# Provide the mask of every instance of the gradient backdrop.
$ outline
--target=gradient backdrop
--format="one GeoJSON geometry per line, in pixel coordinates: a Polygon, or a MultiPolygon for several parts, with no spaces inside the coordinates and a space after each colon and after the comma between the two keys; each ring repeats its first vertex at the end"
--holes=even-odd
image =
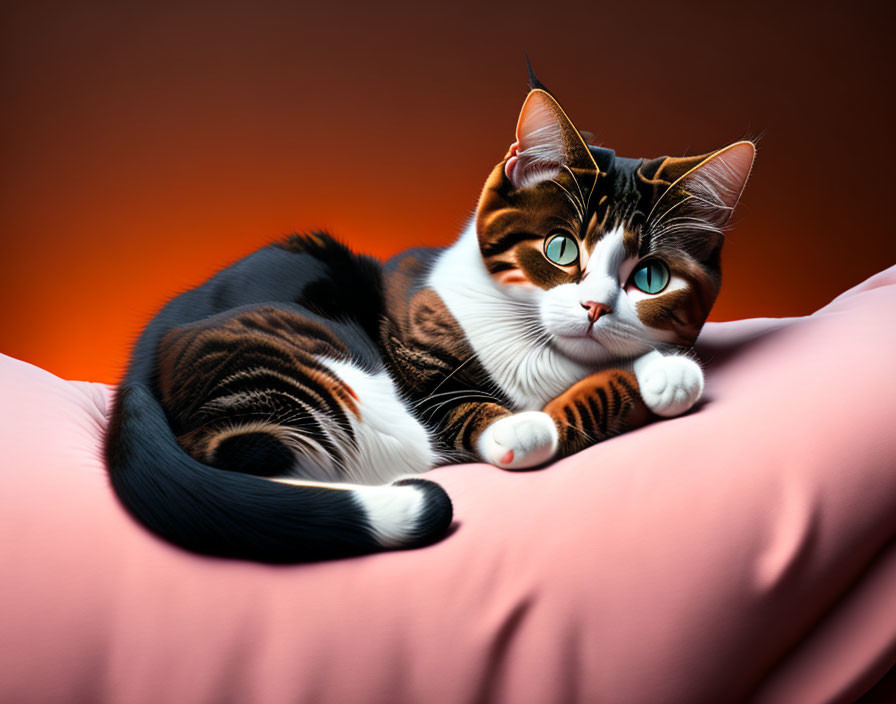
{"type": "Polygon", "coordinates": [[[755,4],[646,2],[542,2],[505,3],[325,3],[307,8],[293,2],[138,3],[5,2],[2,30],[2,191],[0,244],[0,351],[39,365],[65,377],[113,382],[121,375],[130,344],[154,310],[174,293],[199,283],[217,269],[286,232],[324,226],[359,248],[383,257],[410,245],[450,243],[475,203],[482,181],[512,140],[516,117],[526,90],[524,52],[579,126],[624,156],[700,153],[745,136],[762,136],[757,165],[724,252],[725,284],[711,319],[804,314],[896,260],[891,202],[894,159],[894,47],[890,3],[755,4]]]}

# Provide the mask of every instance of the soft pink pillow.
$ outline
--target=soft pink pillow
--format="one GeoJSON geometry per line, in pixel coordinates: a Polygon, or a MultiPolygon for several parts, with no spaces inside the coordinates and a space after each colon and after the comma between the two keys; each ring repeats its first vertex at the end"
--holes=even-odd
{"type": "Polygon", "coordinates": [[[444,485],[456,504],[457,528],[445,541],[425,549],[321,564],[280,567],[204,558],[161,542],[132,521],[110,493],[99,450],[110,390],[102,385],[67,382],[10,357],[0,359],[0,696],[3,702],[406,702],[721,702],[748,698],[757,702],[852,701],[896,662],[896,435],[894,431],[896,266],[852,290],[809,318],[707,325],[700,348],[708,367],[707,399],[695,412],[618,437],[538,472],[512,473],[481,465],[446,467],[429,475],[444,485]]]}

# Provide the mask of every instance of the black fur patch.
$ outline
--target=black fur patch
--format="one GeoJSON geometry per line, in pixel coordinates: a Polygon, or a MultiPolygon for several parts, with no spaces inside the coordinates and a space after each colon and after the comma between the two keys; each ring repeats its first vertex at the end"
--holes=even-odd
{"type": "Polygon", "coordinates": [[[255,431],[231,435],[220,441],[214,450],[210,465],[222,469],[260,476],[281,476],[287,474],[295,462],[294,454],[283,442],[269,433],[260,431],[255,431]]]}
{"type": "Polygon", "coordinates": [[[447,493],[439,484],[428,480],[417,478],[407,478],[393,482],[393,486],[413,485],[423,490],[425,495],[425,503],[423,511],[419,518],[415,537],[419,542],[415,543],[414,547],[426,545],[442,538],[447,531],[451,523],[453,515],[453,508],[452,503],[447,493]]]}

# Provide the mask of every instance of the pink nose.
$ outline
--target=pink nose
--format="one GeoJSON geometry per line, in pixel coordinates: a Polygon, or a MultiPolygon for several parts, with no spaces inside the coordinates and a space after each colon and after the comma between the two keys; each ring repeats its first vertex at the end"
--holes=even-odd
{"type": "Polygon", "coordinates": [[[601,315],[607,314],[612,312],[612,310],[608,305],[591,301],[583,301],[580,305],[588,311],[588,318],[591,323],[593,323],[597,321],[601,315]]]}

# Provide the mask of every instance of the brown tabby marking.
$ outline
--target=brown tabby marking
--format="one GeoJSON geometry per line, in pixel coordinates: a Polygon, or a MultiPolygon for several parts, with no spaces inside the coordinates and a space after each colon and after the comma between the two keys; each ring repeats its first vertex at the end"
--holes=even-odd
{"type": "Polygon", "coordinates": [[[497,418],[510,414],[506,401],[493,385],[469,344],[462,330],[441,299],[431,288],[418,287],[428,263],[411,252],[398,257],[395,268],[386,278],[386,306],[388,313],[381,330],[381,341],[388,370],[407,397],[417,399],[414,404],[415,415],[432,430],[444,456],[461,460],[475,458],[475,443],[482,431],[497,418]]]}
{"type": "Polygon", "coordinates": [[[658,249],[658,255],[668,264],[672,276],[681,278],[687,283],[686,287],[665,293],[661,293],[654,297],[639,301],[636,305],[636,312],[645,326],[675,333],[675,339],[669,341],[674,344],[684,346],[692,346],[708,316],[717,294],[719,277],[707,271],[704,265],[697,262],[686,254],[658,249]]]}
{"type": "Polygon", "coordinates": [[[164,336],[159,347],[159,382],[162,402],[167,410],[179,442],[196,459],[208,462],[223,439],[237,432],[296,426],[306,430],[336,458],[343,453],[321,430],[312,410],[323,410],[334,424],[350,438],[352,431],[347,412],[360,419],[356,393],[319,360],[324,359],[343,360],[349,358],[346,346],[328,328],[299,314],[272,306],[263,306],[225,319],[212,319],[173,329],[164,336]]]}
{"type": "MultiPolygon", "coordinates": [[[[561,230],[578,237],[584,228],[585,209],[590,193],[581,189],[580,183],[593,183],[597,172],[577,169],[562,172],[553,179],[521,191],[515,190],[504,174],[504,161],[495,167],[487,180],[480,199],[477,226],[481,251],[487,268],[494,278],[501,284],[535,285],[544,289],[577,280],[584,265],[581,261],[565,267],[560,267],[546,259],[543,252],[545,238],[554,231],[561,230]]],[[[587,231],[595,238],[603,234],[602,227],[606,224],[608,210],[604,207],[603,220],[598,220],[596,212],[587,231]]]]}
{"type": "Polygon", "coordinates": [[[551,416],[558,428],[561,456],[569,455],[591,445],[619,434],[626,430],[643,425],[649,417],[649,412],[640,395],[634,373],[618,370],[605,370],[591,375],[580,381],[544,407],[544,412],[551,416]]]}

